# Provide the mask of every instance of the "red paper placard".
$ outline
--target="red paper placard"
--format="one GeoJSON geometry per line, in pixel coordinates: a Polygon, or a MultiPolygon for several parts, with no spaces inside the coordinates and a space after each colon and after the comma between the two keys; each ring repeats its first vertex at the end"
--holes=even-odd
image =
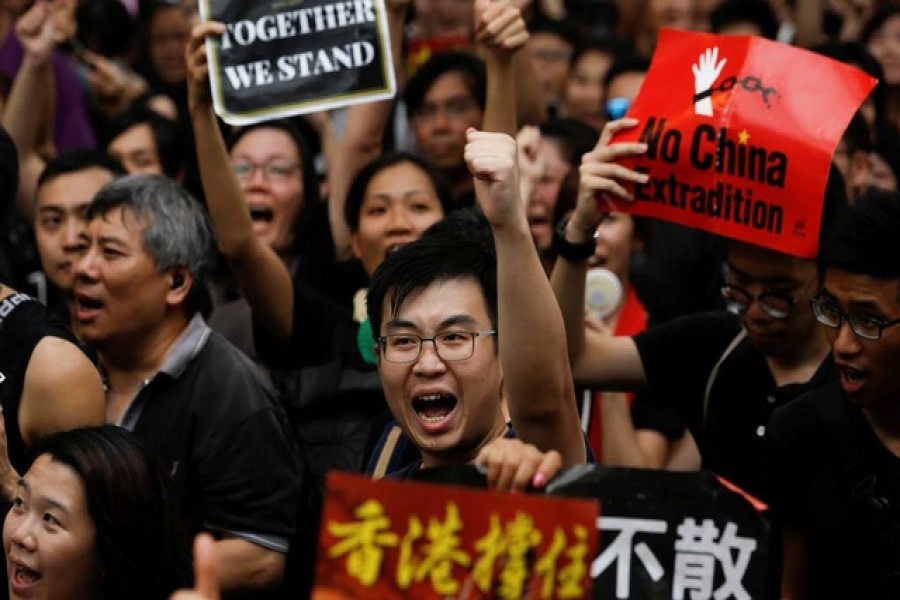
{"type": "Polygon", "coordinates": [[[613,201],[610,209],[668,220],[805,258],[816,256],[825,187],[833,152],[851,118],[877,81],[855,68],[808,51],[756,37],[705,34],[663,29],[646,79],[627,115],[641,120],[639,126],[615,136],[614,142],[639,140],[650,144],[646,156],[621,162],[650,175],[648,184],[630,186],[637,202],[613,201]]]}
{"type": "Polygon", "coordinates": [[[395,599],[408,598],[583,598],[591,596],[590,568],[597,551],[597,521],[600,505],[596,501],[515,494],[503,494],[460,487],[391,480],[374,481],[357,475],[335,472],[328,475],[326,500],[320,528],[314,599],[361,598],[395,599]]]}

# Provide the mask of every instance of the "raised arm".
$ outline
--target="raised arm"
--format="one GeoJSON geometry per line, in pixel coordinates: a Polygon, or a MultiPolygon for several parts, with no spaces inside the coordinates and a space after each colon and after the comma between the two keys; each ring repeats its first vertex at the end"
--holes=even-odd
{"type": "MultiPolygon", "coordinates": [[[[576,382],[601,388],[629,390],[644,387],[646,378],[636,346],[631,338],[606,335],[585,336],[585,280],[587,272],[587,259],[576,261],[559,258],[555,263],[551,278],[552,287],[564,319],[568,353],[576,382]]],[[[566,227],[565,239],[572,244],[583,244],[590,240],[605,214],[600,198],[607,193],[630,201],[631,196],[616,180],[646,182],[646,176],[611,162],[617,158],[644,153],[646,145],[635,143],[621,143],[609,145],[613,133],[638,124],[635,119],[623,119],[606,125],[595,149],[583,157],[579,173],[580,181],[576,208],[566,227]]]]}
{"type": "Polygon", "coordinates": [[[241,291],[255,315],[273,338],[286,345],[290,339],[293,331],[293,290],[291,277],[288,269],[274,250],[255,236],[249,210],[238,181],[232,170],[230,161],[211,102],[208,67],[205,46],[206,36],[223,34],[225,28],[221,23],[209,22],[195,26],[186,51],[190,117],[193,125],[199,168],[218,247],[229,262],[241,291]]]}
{"type": "MultiPolygon", "coordinates": [[[[357,104],[349,107],[342,136],[331,144],[325,143],[329,188],[329,219],[337,260],[345,260],[351,258],[350,232],[344,216],[347,192],[354,177],[369,162],[380,155],[384,131],[394,104],[393,98],[381,101],[357,104]]],[[[398,90],[402,89],[404,71],[403,66],[403,32],[406,14],[411,0],[386,0],[386,4],[394,71],[398,90]]]]}
{"type": "Polygon", "coordinates": [[[517,103],[516,94],[509,93],[517,87],[513,64],[514,57],[527,42],[528,33],[520,11],[508,0],[476,0],[475,11],[475,36],[480,45],[485,63],[487,80],[486,104],[483,125],[485,131],[501,132],[514,137],[517,131],[517,103]]]}
{"type": "Polygon", "coordinates": [[[562,318],[533,243],[523,207],[518,197],[518,173],[515,141],[508,135],[469,130],[465,153],[466,161],[475,178],[475,188],[478,201],[493,230],[497,254],[498,323],[500,356],[507,393],[510,416],[519,438],[543,451],[555,450],[559,452],[565,465],[584,463],[586,450],[578,416],[571,373],[568,362],[562,318]]]}
{"type": "Polygon", "coordinates": [[[37,180],[45,165],[44,159],[37,152],[43,136],[49,136],[51,132],[55,83],[51,62],[54,45],[54,27],[48,0],[39,0],[17,20],[14,35],[18,36],[24,52],[23,60],[12,85],[3,114],[2,124],[14,141],[19,156],[20,170],[20,182],[16,200],[18,212],[29,221],[33,221],[33,200],[37,185],[37,180]]]}

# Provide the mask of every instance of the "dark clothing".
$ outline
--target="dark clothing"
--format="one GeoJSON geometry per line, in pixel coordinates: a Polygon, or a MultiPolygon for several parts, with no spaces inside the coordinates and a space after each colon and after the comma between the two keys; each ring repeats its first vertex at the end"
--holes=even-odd
{"type": "Polygon", "coordinates": [[[766,437],[766,483],[776,523],[785,528],[805,530],[809,536],[809,581],[811,598],[863,598],[875,600],[900,597],[900,581],[885,582],[885,573],[900,568],[900,550],[898,507],[900,503],[900,460],[880,442],[859,407],[852,405],[844,396],[838,383],[834,382],[811,392],[775,412],[766,437]],[[887,499],[887,512],[877,516],[865,501],[868,488],[873,495],[887,499]],[[885,534],[893,529],[894,539],[892,550],[885,534]],[[854,460],[850,460],[848,448],[853,450],[854,460]],[[853,491],[860,500],[852,500],[853,491]]]}
{"type": "Polygon", "coordinates": [[[647,378],[652,400],[675,407],[700,449],[704,468],[715,472],[753,495],[765,499],[762,470],[763,440],[772,412],[805,392],[835,379],[838,374],[829,355],[808,383],[777,387],[763,356],[746,337],[721,365],[709,394],[708,404],[704,411],[704,399],[710,374],[726,349],[741,330],[739,319],[728,312],[692,315],[668,322],[639,334],[635,339],[647,378]]]}
{"type": "Polygon", "coordinates": [[[301,495],[299,470],[281,412],[271,392],[264,384],[249,359],[206,326],[198,314],[176,343],[159,373],[145,383],[123,416],[121,425],[134,432],[160,461],[171,477],[176,493],[182,501],[191,533],[206,530],[243,539],[271,550],[286,552],[296,527],[295,518],[301,495]]]}
{"type": "Polygon", "coordinates": [[[18,419],[21,395],[24,389],[25,376],[33,351],[40,341],[48,336],[60,338],[77,345],[75,338],[67,326],[42,304],[33,298],[21,293],[0,300],[0,404],[3,410],[10,462],[19,474],[24,474],[28,467],[25,444],[20,429],[18,419]]]}

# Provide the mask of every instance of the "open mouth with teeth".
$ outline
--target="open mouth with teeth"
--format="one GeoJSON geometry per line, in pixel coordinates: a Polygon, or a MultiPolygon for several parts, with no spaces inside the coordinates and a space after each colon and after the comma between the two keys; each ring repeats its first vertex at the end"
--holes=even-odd
{"type": "Polygon", "coordinates": [[[413,399],[412,406],[419,420],[428,431],[438,431],[448,424],[457,406],[457,400],[455,396],[447,394],[435,394],[431,395],[424,395],[413,399]]]}
{"type": "Polygon", "coordinates": [[[42,577],[40,573],[22,565],[16,565],[12,573],[13,581],[20,586],[28,586],[38,581],[42,577]]]}

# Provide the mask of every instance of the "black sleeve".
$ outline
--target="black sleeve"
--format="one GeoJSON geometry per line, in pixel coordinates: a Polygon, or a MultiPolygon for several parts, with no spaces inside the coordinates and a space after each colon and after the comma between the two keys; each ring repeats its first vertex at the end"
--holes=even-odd
{"type": "Polygon", "coordinates": [[[647,377],[648,391],[653,402],[663,407],[672,407],[690,431],[699,431],[702,427],[703,396],[710,372],[724,351],[740,330],[738,318],[726,312],[710,312],[682,317],[641,332],[634,339],[647,377]]]}
{"type": "Polygon", "coordinates": [[[647,392],[639,392],[635,394],[631,409],[633,423],[636,430],[650,430],[655,431],[666,437],[670,442],[678,440],[684,435],[685,429],[684,423],[672,406],[666,407],[660,406],[652,401],[647,392]]]}
{"type": "Polygon", "coordinates": [[[291,446],[274,408],[259,410],[206,440],[199,452],[196,473],[203,478],[200,484],[203,501],[204,527],[247,540],[272,550],[286,552],[297,525],[295,521],[301,495],[299,469],[291,450],[291,446]]]}
{"type": "Polygon", "coordinates": [[[319,365],[335,360],[349,348],[355,350],[357,326],[349,310],[336,304],[323,295],[300,282],[295,281],[293,287],[294,294],[293,317],[293,332],[287,348],[278,344],[261,324],[255,318],[253,324],[255,344],[260,358],[267,366],[278,369],[285,369],[319,365]]]}
{"type": "Polygon", "coordinates": [[[807,525],[807,497],[810,486],[810,463],[808,459],[809,442],[807,436],[803,434],[804,424],[797,421],[802,418],[801,410],[802,405],[797,405],[801,398],[775,411],[770,419],[764,440],[764,487],[772,514],[779,524],[790,527],[803,527],[807,525]]]}

